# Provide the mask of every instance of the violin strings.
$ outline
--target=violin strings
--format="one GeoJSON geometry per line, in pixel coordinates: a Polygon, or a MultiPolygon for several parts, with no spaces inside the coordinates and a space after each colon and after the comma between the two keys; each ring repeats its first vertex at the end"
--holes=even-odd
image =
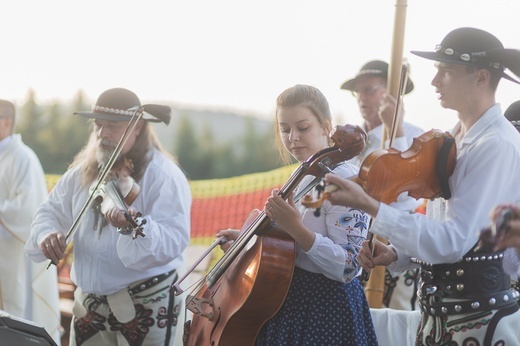
{"type": "Polygon", "coordinates": [[[113,180],[112,180],[107,183],[106,188],[107,186],[107,191],[111,198],[116,202],[117,206],[118,207],[126,212],[128,212],[128,208],[120,191],[113,180]]]}

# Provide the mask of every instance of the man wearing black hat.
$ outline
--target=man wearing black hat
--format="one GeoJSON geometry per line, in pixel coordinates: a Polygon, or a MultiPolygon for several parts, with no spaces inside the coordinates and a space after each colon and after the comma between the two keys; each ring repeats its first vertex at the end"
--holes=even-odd
{"type": "Polygon", "coordinates": [[[449,182],[452,196],[449,200],[437,199],[428,203],[427,215],[406,213],[379,202],[369,196],[355,183],[327,174],[327,181],[340,187],[329,197],[332,203],[356,207],[369,213],[375,218],[370,231],[390,241],[391,246],[375,243],[374,255],[365,242],[357,260],[368,271],[376,265],[387,265],[390,270],[396,273],[414,266],[422,267],[421,286],[418,293],[421,310],[421,322],[417,332],[417,345],[449,345],[453,344],[498,345],[520,345],[518,291],[511,288],[511,279],[504,269],[505,252],[484,252],[476,249],[480,231],[487,226],[489,212],[496,205],[520,200],[520,186],[510,174],[520,170],[520,135],[503,115],[500,106],[495,100],[495,93],[500,79],[505,78],[519,84],[519,80],[506,73],[506,69],[520,77],[520,51],[505,49],[500,41],[488,32],[473,28],[458,28],[449,33],[433,52],[411,52],[416,55],[435,61],[437,72],[432,81],[442,107],[456,110],[459,121],[452,131],[457,145],[457,163],[449,182]]]}
{"type": "Polygon", "coordinates": [[[71,278],[76,285],[70,345],[166,345],[173,341],[179,308],[171,287],[177,276],[176,270],[183,261],[182,254],[189,241],[191,197],[188,181],[181,170],[161,147],[149,122],[170,122],[170,108],[158,105],[142,105],[134,93],[121,87],[102,92],[91,112],[74,113],[93,120],[93,130],[88,143],[81,151],[35,214],[29,239],[24,249],[31,259],[40,262],[50,258],[55,265],[63,258],[68,241],[74,242],[71,278]]]}
{"type": "MultiPolygon", "coordinates": [[[[350,161],[360,167],[370,153],[382,148],[383,131],[390,135],[397,102],[391,95],[387,93],[388,63],[380,60],[373,60],[364,64],[355,77],[346,81],[341,85],[341,89],[348,90],[356,97],[360,112],[364,120],[362,127],[367,132],[368,138],[365,148],[359,155],[350,161]]],[[[416,293],[418,278],[418,270],[409,270],[394,278],[386,271],[383,301],[383,306],[401,310],[416,310],[416,293]]],[[[403,114],[401,114],[397,126],[396,135],[392,147],[401,151],[407,150],[413,144],[413,139],[422,135],[424,131],[415,125],[403,121],[403,114]]],[[[415,211],[423,202],[407,196],[406,192],[398,197],[397,203],[392,203],[393,207],[411,212],[415,211]]],[[[404,93],[406,95],[413,91],[414,87],[413,81],[408,77],[404,93]]],[[[384,147],[388,148],[388,142],[384,147]]],[[[400,113],[403,113],[403,106],[400,113]]]]}
{"type": "MultiPolygon", "coordinates": [[[[390,134],[397,101],[387,92],[388,65],[386,62],[378,60],[372,60],[363,65],[355,77],[348,80],[342,84],[341,89],[350,90],[356,99],[362,116],[364,120],[362,126],[368,135],[367,143],[363,151],[356,159],[359,167],[367,155],[376,150],[382,148],[383,130],[390,134]]],[[[409,123],[403,121],[403,116],[399,116],[400,120],[397,126],[396,136],[393,147],[399,150],[405,150],[409,148],[414,138],[420,136],[424,131],[418,127],[409,123]]],[[[414,85],[411,79],[408,79],[404,94],[408,94],[413,91],[414,85]]]]}

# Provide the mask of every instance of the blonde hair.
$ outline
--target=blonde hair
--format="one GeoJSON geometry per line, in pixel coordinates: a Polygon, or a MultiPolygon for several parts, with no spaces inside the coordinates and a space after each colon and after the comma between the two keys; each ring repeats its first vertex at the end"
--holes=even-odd
{"type": "MultiPolygon", "coordinates": [[[[276,104],[275,125],[276,146],[282,161],[287,164],[291,164],[291,156],[285,149],[282,142],[278,118],[278,114],[281,109],[297,106],[303,106],[307,108],[315,115],[321,126],[325,129],[327,133],[330,133],[332,129],[332,119],[328,101],[320,90],[312,86],[299,84],[283,91],[277,98],[276,104]]],[[[329,145],[332,144],[329,138],[329,145]]]]}

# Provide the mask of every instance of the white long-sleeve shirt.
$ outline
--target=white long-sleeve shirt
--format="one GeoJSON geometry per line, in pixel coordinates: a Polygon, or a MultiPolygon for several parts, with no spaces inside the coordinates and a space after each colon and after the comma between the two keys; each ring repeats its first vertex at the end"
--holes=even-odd
{"type": "MultiPolygon", "coordinates": [[[[444,263],[454,263],[465,255],[478,241],[480,231],[490,224],[490,214],[494,207],[500,204],[516,201],[520,196],[520,186],[514,177],[520,169],[520,133],[503,117],[499,103],[495,104],[476,122],[457,145],[457,158],[455,170],[449,180],[452,197],[448,200],[438,199],[429,202],[426,215],[404,213],[382,203],[372,225],[371,231],[389,240],[397,250],[399,260],[388,267],[395,272],[400,272],[410,267],[410,257],[416,257],[423,261],[435,264],[444,263]]],[[[451,133],[456,134],[460,128],[460,122],[451,133]]]]}
{"type": "MultiPolygon", "coordinates": [[[[178,267],[183,260],[182,253],[189,243],[191,196],[188,181],[178,166],[163,154],[155,150],[141,180],[137,182],[141,190],[132,205],[142,214],[147,223],[143,226],[145,236],[134,239],[130,236],[119,234],[115,228],[109,225],[105,226],[102,231],[94,230],[94,213],[89,207],[79,223],[73,237],[74,257],[71,274],[72,281],[86,293],[110,295],[137,281],[167,272],[178,267]]],[[[46,260],[38,246],[46,235],[54,231],[67,232],[89,196],[89,188],[79,185],[81,166],[76,166],[65,173],[51,192],[47,200],[39,207],[32,225],[30,238],[25,247],[27,255],[35,261],[42,261],[46,260]]]]}
{"type": "MultiPolygon", "coordinates": [[[[360,273],[360,267],[356,257],[360,249],[362,241],[366,239],[370,216],[359,210],[342,206],[332,205],[328,200],[322,204],[320,216],[316,217],[313,209],[305,209],[301,204],[297,204],[302,215],[302,220],[306,227],[315,232],[315,241],[310,249],[306,253],[297,245],[295,265],[298,267],[314,273],[321,273],[331,279],[341,282],[349,282],[360,273]]],[[[334,173],[343,178],[347,178],[357,175],[358,167],[348,163],[343,163],[334,169],[334,173]]],[[[306,175],[298,186],[305,187],[315,177],[306,175]]]]}

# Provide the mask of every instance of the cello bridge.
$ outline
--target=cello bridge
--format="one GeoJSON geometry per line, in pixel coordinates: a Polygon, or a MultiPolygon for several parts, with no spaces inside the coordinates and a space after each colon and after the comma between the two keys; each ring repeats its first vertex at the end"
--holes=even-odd
{"type": "Polygon", "coordinates": [[[203,317],[207,318],[211,322],[214,316],[213,311],[208,312],[204,312],[203,305],[204,304],[208,304],[212,309],[214,305],[213,300],[214,299],[208,298],[197,298],[194,296],[188,295],[187,300],[186,306],[188,310],[189,310],[194,314],[200,314],[202,318],[203,317]]]}

